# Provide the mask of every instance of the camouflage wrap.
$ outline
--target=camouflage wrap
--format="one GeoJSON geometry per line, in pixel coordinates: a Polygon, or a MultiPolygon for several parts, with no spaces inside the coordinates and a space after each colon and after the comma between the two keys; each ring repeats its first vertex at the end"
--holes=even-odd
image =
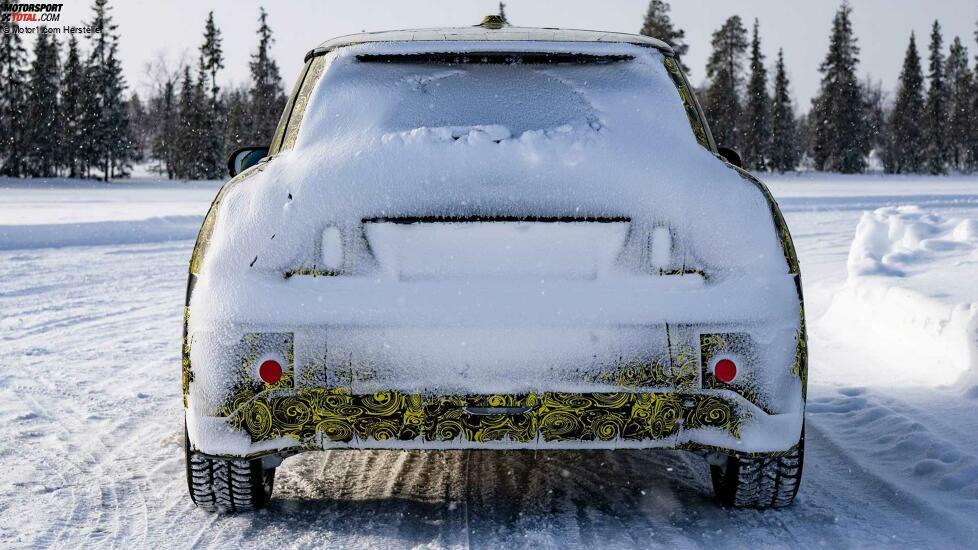
{"type": "Polygon", "coordinates": [[[664,64],[678,91],[695,137],[698,143],[705,148],[712,151],[714,150],[711,140],[710,133],[695,97],[676,59],[666,56],[664,60],[664,64]]]}
{"type": "Polygon", "coordinates": [[[808,362],[807,333],[804,306],[804,300],[799,261],[787,224],[773,196],[767,186],[747,171],[735,167],[740,176],[745,180],[752,183],[764,196],[768,204],[789,271],[794,276],[799,302],[799,328],[797,336],[796,351],[791,373],[801,378],[803,398],[807,398],[808,362]]]}
{"type": "Polygon", "coordinates": [[[439,442],[460,440],[477,443],[506,440],[525,443],[538,439],[547,442],[574,441],[630,441],[665,440],[677,437],[682,429],[715,428],[736,436],[748,414],[718,395],[666,393],[546,393],[443,396],[390,392],[362,395],[350,394],[344,389],[316,388],[285,393],[270,391],[249,398],[241,394],[229,419],[231,427],[247,432],[254,442],[285,438],[295,439],[303,449],[321,448],[325,442],[380,441],[408,441],[439,442]],[[470,414],[468,408],[517,407],[527,409],[517,414],[470,414]]]}
{"type": "MultiPolygon", "coordinates": [[[[755,360],[751,336],[740,333],[701,332],[692,326],[665,327],[668,344],[661,357],[637,363],[623,359],[599,372],[579,373],[577,380],[609,386],[608,391],[581,393],[460,394],[446,395],[393,391],[353,392],[353,370],[347,387],[343,380],[319,381],[303,380],[305,371],[295,365],[292,333],[245,334],[228,366],[240,368],[219,408],[216,402],[205,407],[256,443],[285,439],[294,441],[298,449],[318,449],[327,443],[382,442],[518,442],[662,442],[658,446],[705,449],[698,443],[679,443],[683,430],[712,429],[738,439],[755,409],[742,405],[736,394],[770,414],[749,369],[731,385],[714,380],[710,368],[712,358],[725,354],[735,355],[748,364],[755,360]],[[266,384],[257,377],[256,364],[271,348],[283,362],[283,377],[274,384],[266,384]],[[505,413],[472,413],[472,409],[513,408],[505,413]]],[[[788,268],[795,277],[800,305],[800,317],[791,374],[799,377],[804,397],[807,384],[807,344],[799,265],[788,228],[768,188],[750,174],[740,171],[742,178],[755,184],[767,200],[788,268]]],[[[184,324],[182,387],[185,408],[194,376],[190,358],[191,341],[187,333],[191,292],[214,230],[219,202],[233,186],[265,168],[262,163],[232,180],[218,193],[203,223],[191,261],[184,324]]],[[[700,107],[675,58],[665,56],[664,63],[679,92],[697,143],[712,151],[716,149],[700,107]]],[[[306,86],[298,88],[287,111],[298,110],[294,126],[285,118],[276,139],[281,147],[291,147],[309,95],[324,66],[314,64],[305,68],[306,86]]],[[[337,273],[312,267],[285,271],[282,276],[331,277],[337,273]]],[[[663,274],[705,273],[683,267],[663,274]]],[[[357,378],[370,377],[369,369],[357,369],[357,378]]],[[[786,346],[780,368],[785,368],[790,348],[786,346]]],[[[785,329],[784,343],[792,329],[785,329]]]]}
{"type": "Polygon", "coordinates": [[[182,396],[184,408],[187,408],[190,385],[194,378],[194,375],[191,369],[190,348],[186,333],[187,329],[189,313],[189,307],[184,307],[184,336],[182,340],[181,367],[182,396]]]}
{"type": "Polygon", "coordinates": [[[265,163],[259,163],[235,177],[222,186],[210,206],[197,236],[190,260],[183,321],[181,365],[182,395],[184,409],[188,406],[189,387],[194,378],[190,355],[191,339],[189,333],[190,302],[197,276],[201,271],[202,266],[215,226],[218,210],[220,203],[230,190],[243,181],[259,173],[265,169],[265,163]]]}

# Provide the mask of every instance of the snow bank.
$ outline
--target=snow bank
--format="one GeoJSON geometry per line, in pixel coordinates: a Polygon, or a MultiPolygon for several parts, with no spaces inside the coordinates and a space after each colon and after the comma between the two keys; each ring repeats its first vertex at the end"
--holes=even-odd
{"type": "Polygon", "coordinates": [[[120,244],[132,244],[195,239],[202,221],[202,216],[185,215],[158,217],[135,221],[111,221],[84,223],[5,225],[0,226],[0,250],[50,248],[120,244]]]}
{"type": "Polygon", "coordinates": [[[978,373],[978,290],[975,283],[978,272],[978,219],[945,218],[914,206],[885,207],[862,214],[847,260],[848,280],[820,321],[822,328],[858,345],[890,368],[880,374],[881,383],[945,385],[963,378],[974,379],[978,373]]]}

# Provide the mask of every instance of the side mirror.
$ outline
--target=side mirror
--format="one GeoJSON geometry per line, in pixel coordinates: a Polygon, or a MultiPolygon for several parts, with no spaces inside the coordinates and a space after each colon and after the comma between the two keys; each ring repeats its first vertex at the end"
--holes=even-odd
{"type": "Polygon", "coordinates": [[[246,147],[234,151],[230,156],[227,163],[228,173],[232,177],[253,166],[268,155],[268,147],[246,147]]]}
{"type": "Polygon", "coordinates": [[[718,147],[718,154],[725,160],[729,163],[739,168],[743,168],[743,164],[742,159],[739,153],[735,150],[731,148],[725,147],[718,147]]]}

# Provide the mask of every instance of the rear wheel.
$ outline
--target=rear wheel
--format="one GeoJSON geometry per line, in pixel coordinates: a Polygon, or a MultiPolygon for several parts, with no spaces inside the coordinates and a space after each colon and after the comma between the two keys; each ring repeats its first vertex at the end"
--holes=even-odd
{"type": "Polygon", "coordinates": [[[244,459],[228,460],[208,457],[190,449],[189,440],[185,434],[185,448],[187,479],[190,496],[196,505],[208,511],[233,513],[258,509],[264,507],[270,498],[273,488],[275,468],[264,468],[261,459],[248,460],[244,459]]]}
{"type": "Polygon", "coordinates": [[[789,506],[794,500],[799,488],[802,474],[804,451],[804,431],[798,445],[790,452],[781,456],[762,457],[728,456],[725,464],[718,466],[711,466],[711,474],[714,490],[719,503],[725,507],[750,508],[779,508],[789,506]]]}

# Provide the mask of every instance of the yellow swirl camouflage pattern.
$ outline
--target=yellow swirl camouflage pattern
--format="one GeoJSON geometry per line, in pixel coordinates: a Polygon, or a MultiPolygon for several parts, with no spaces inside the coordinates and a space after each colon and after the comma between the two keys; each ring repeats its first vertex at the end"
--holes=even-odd
{"type": "Polygon", "coordinates": [[[190,348],[188,339],[186,335],[186,331],[189,315],[189,307],[184,307],[184,334],[182,346],[181,361],[181,375],[183,404],[186,409],[188,402],[190,383],[194,380],[194,375],[191,369],[190,352],[190,348]]]}
{"type": "Polygon", "coordinates": [[[678,91],[695,137],[698,143],[704,147],[712,151],[710,139],[706,125],[696,103],[695,97],[690,89],[678,63],[673,57],[664,57],[664,64],[678,91]]]}
{"type": "Polygon", "coordinates": [[[683,350],[676,354],[680,361],[667,362],[656,360],[638,364],[621,362],[608,370],[587,377],[590,381],[629,389],[646,388],[672,388],[680,392],[693,391],[697,388],[698,374],[698,364],[694,355],[690,355],[687,351],[683,350]]]}
{"type": "Polygon", "coordinates": [[[442,396],[388,392],[364,395],[349,394],[345,389],[314,388],[282,394],[272,391],[254,395],[244,391],[227,405],[223,415],[228,415],[231,426],[248,433],[255,442],[290,437],[309,449],[320,447],[317,433],[326,441],[336,442],[367,441],[454,441],[483,442],[507,440],[524,443],[539,439],[545,442],[574,441],[630,441],[661,440],[677,436],[681,429],[717,428],[739,437],[741,424],[748,417],[728,401],[715,395],[666,393],[543,393],[539,394],[442,396]],[[483,409],[493,407],[517,407],[527,409],[519,414],[473,414],[467,409],[483,409]]]}
{"type": "Polygon", "coordinates": [[[764,196],[768,204],[789,271],[794,276],[799,302],[799,328],[796,338],[796,351],[792,368],[792,374],[799,376],[802,384],[802,392],[803,398],[807,398],[808,355],[806,322],[805,318],[803,293],[799,262],[790,232],[778,205],[767,186],[751,174],[743,169],[736,168],[739,175],[745,180],[753,184],[764,196]]]}

